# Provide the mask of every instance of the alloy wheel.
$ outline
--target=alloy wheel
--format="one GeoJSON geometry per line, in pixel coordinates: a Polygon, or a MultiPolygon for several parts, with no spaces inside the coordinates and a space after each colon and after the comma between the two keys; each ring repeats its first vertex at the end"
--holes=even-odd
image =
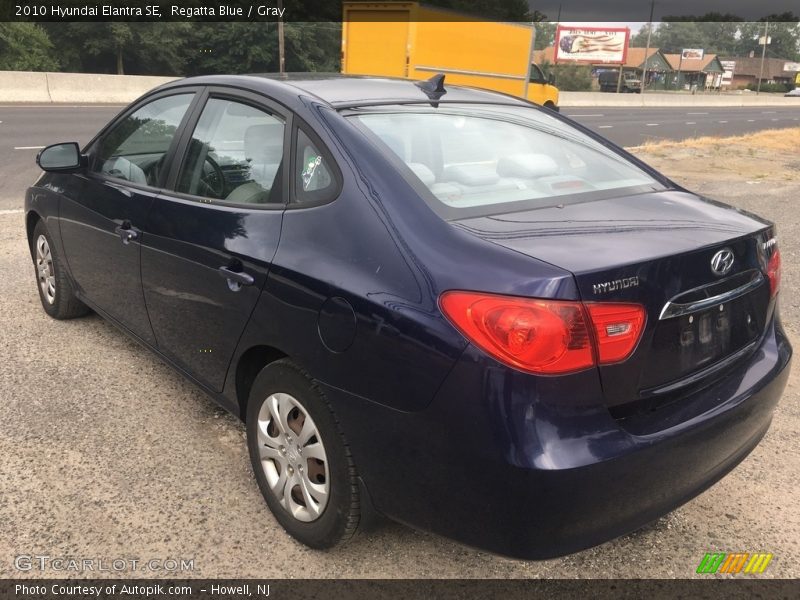
{"type": "Polygon", "coordinates": [[[267,398],[259,410],[257,426],[257,431],[260,460],[268,485],[283,507],[296,519],[303,522],[312,522],[319,518],[327,505],[330,493],[330,482],[327,455],[317,427],[302,405],[291,394],[275,393],[267,398]]]}
{"type": "Polygon", "coordinates": [[[38,280],[43,296],[51,306],[55,301],[56,285],[52,254],[47,240],[44,235],[39,235],[36,244],[36,264],[38,280]]]}

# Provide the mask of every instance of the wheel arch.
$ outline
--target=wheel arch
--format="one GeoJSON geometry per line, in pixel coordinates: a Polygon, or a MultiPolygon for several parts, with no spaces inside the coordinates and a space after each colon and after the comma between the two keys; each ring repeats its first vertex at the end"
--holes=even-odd
{"type": "Polygon", "coordinates": [[[241,354],[236,364],[235,377],[235,389],[239,412],[239,416],[242,420],[246,420],[248,399],[253,383],[261,370],[268,365],[276,361],[289,356],[277,348],[266,345],[257,345],[249,348],[241,354]]]}
{"type": "Polygon", "coordinates": [[[26,231],[29,251],[33,257],[33,234],[37,224],[43,220],[40,214],[34,210],[30,210],[26,216],[26,231]]]}

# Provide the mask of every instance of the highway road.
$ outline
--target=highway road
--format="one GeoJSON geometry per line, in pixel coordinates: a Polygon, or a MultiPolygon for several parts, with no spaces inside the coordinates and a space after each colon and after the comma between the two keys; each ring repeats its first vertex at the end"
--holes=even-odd
{"type": "MultiPolygon", "coordinates": [[[[704,135],[735,135],[766,129],[800,126],[800,98],[796,108],[774,107],[692,107],[660,108],[638,107],[625,108],[593,107],[588,108],[564,107],[563,114],[585,125],[616,143],[625,146],[635,146],[648,140],[669,139],[677,140],[704,135]]],[[[83,105],[79,106],[0,106],[0,211],[21,207],[25,188],[36,179],[39,172],[33,160],[39,148],[47,144],[62,141],[88,142],[99,129],[121,110],[122,106],[83,105]]]]}
{"type": "Polygon", "coordinates": [[[672,108],[654,107],[585,107],[562,107],[562,114],[577,121],[616,143],[625,147],[638,145],[650,140],[670,139],[675,140],[704,136],[727,136],[744,134],[766,129],[794,127],[800,126],[800,97],[796,107],[679,107],[672,108]]]}

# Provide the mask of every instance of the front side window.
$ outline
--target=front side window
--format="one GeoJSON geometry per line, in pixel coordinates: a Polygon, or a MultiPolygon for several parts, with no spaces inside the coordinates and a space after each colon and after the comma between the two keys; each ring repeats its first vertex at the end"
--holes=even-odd
{"type": "Polygon", "coordinates": [[[232,204],[279,204],[283,202],[282,187],[282,169],[285,125],[283,119],[265,111],[237,101],[215,98],[210,98],[206,104],[190,141],[180,173],[176,191],[232,204]]]}
{"type": "Polygon", "coordinates": [[[157,186],[164,167],[164,160],[180,124],[195,94],[179,94],[155,100],[138,109],[115,126],[111,130],[100,142],[95,153],[92,170],[106,176],[141,185],[157,186]]]}
{"type": "Polygon", "coordinates": [[[404,162],[408,168],[428,189],[448,218],[479,214],[489,214],[557,205],[566,201],[625,195],[663,188],[661,184],[637,166],[571,126],[541,111],[528,107],[443,105],[437,109],[419,106],[384,109],[360,109],[351,114],[363,130],[377,138],[404,162]]]}

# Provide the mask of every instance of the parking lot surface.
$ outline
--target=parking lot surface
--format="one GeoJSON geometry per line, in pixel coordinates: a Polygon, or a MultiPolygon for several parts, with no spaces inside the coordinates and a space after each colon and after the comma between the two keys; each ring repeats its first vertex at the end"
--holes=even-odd
{"type": "MultiPolygon", "coordinates": [[[[13,557],[24,555],[96,559],[193,559],[193,571],[180,573],[129,569],[100,576],[282,577],[461,578],[578,577],[691,577],[706,552],[770,552],[775,555],[763,577],[800,578],[800,501],[796,492],[800,474],[800,415],[797,368],[792,374],[770,430],[756,450],[726,478],[688,504],[643,529],[593,549],[559,559],[537,562],[511,560],[477,551],[425,533],[388,523],[336,551],[316,552],[295,543],[279,527],[260,496],[249,466],[243,425],[135,342],[95,315],[63,323],[48,318],[40,307],[25,238],[20,198],[9,195],[7,186],[0,193],[7,201],[0,209],[0,508],[0,577],[36,577],[64,575],[54,571],[17,571],[13,557]]],[[[800,195],[797,154],[730,149],[707,157],[700,151],[649,151],[642,156],[690,187],[777,221],[784,268],[781,307],[785,326],[796,347],[800,347],[800,224],[796,218],[796,200],[800,195]],[[737,151],[754,171],[729,167],[737,151]]],[[[13,175],[0,166],[0,182],[13,175]]],[[[97,577],[96,571],[68,574],[97,577]]],[[[464,527],[482,527],[478,520],[464,527]]]]}

